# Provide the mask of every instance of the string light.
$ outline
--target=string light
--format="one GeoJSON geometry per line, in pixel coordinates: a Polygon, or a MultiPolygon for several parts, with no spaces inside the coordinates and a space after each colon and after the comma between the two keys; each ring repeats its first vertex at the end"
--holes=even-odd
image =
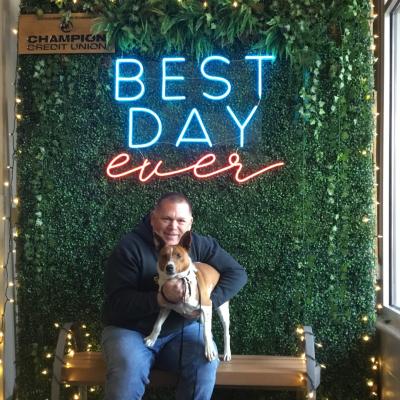
{"type": "Polygon", "coordinates": [[[370,336],[369,335],[365,335],[361,338],[366,342],[368,342],[370,340],[370,336]]]}
{"type": "Polygon", "coordinates": [[[17,104],[19,104],[23,101],[21,99],[17,97],[15,100],[17,104]]]}
{"type": "Polygon", "coordinates": [[[362,219],[362,222],[367,223],[369,222],[369,218],[366,216],[365,215],[362,219]]]}
{"type": "Polygon", "coordinates": [[[52,357],[52,354],[51,353],[47,353],[46,356],[47,360],[48,359],[52,357]]]}
{"type": "Polygon", "coordinates": [[[369,387],[373,387],[374,383],[372,380],[368,380],[367,383],[367,384],[369,387]]]}
{"type": "Polygon", "coordinates": [[[45,369],[40,372],[44,375],[47,375],[48,374],[48,370],[46,369],[45,369]]]}
{"type": "Polygon", "coordinates": [[[208,7],[208,5],[207,1],[204,1],[203,3],[203,7],[206,8],[208,7]]]}
{"type": "Polygon", "coordinates": [[[18,120],[22,120],[22,115],[20,114],[16,114],[16,119],[18,120]]]}
{"type": "Polygon", "coordinates": [[[13,34],[16,35],[18,34],[18,30],[15,28],[13,28],[12,31],[13,34]]]}
{"type": "Polygon", "coordinates": [[[59,323],[55,322],[54,325],[55,328],[59,328],[60,327],[59,323]]]}
{"type": "Polygon", "coordinates": [[[238,2],[236,1],[235,0],[232,4],[234,8],[237,8],[238,6],[238,2]]]}

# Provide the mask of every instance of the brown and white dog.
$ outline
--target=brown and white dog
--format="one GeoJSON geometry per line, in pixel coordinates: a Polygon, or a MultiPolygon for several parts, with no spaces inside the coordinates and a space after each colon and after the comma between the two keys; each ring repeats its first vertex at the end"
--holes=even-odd
{"type": "MultiPolygon", "coordinates": [[[[176,304],[172,303],[167,303],[166,307],[162,307],[154,326],[151,334],[144,339],[145,343],[148,347],[152,347],[157,339],[160,333],[163,324],[172,310],[182,315],[190,315],[195,311],[199,311],[201,321],[204,325],[205,357],[210,361],[218,357],[214,349],[211,330],[212,326],[212,302],[210,298],[212,291],[218,282],[220,274],[216,269],[209,265],[204,263],[193,263],[189,256],[189,252],[191,240],[190,230],[183,235],[178,245],[166,245],[160,237],[156,236],[157,247],[159,251],[157,268],[159,274],[158,278],[159,292],[163,295],[162,288],[165,282],[170,279],[182,279],[185,289],[185,295],[181,302],[176,304]]],[[[226,302],[216,309],[223,326],[224,334],[224,361],[231,361],[231,356],[229,326],[229,302],[226,302]]]]}

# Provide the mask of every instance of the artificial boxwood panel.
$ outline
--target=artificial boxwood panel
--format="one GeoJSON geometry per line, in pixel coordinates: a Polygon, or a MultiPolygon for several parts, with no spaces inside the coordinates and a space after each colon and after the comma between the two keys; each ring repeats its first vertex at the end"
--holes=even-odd
{"type": "MultiPolygon", "coordinates": [[[[281,52],[292,51],[292,63],[279,57],[269,70],[260,134],[257,143],[238,150],[235,144],[217,145],[212,149],[222,162],[231,151],[238,151],[247,170],[254,170],[269,162],[284,159],[286,166],[242,185],[234,184],[229,174],[201,182],[188,175],[143,184],[134,178],[113,181],[106,177],[105,166],[112,156],[127,149],[127,110],[113,99],[114,63],[117,55],[70,55],[20,56],[18,94],[23,100],[19,110],[23,116],[18,128],[18,196],[20,200],[18,251],[18,395],[21,400],[49,398],[50,378],[40,372],[53,364],[45,355],[54,349],[58,332],[53,323],[76,320],[86,323],[91,334],[89,342],[98,350],[104,261],[120,237],[134,226],[164,191],[178,190],[187,194],[193,202],[196,231],[213,236],[246,267],[250,282],[232,302],[231,336],[233,353],[264,354],[300,354],[302,346],[295,333],[297,325],[310,324],[323,348],[317,350],[317,359],[328,367],[323,372],[319,398],[367,400],[371,395],[365,381],[371,377],[370,357],[374,349],[361,338],[372,331],[374,320],[374,248],[372,195],[373,189],[371,93],[372,87],[368,2],[309,2],[297,2],[300,15],[293,14],[287,4],[265,4],[267,14],[298,24],[301,20],[310,31],[311,6],[330,19],[338,13],[337,33],[327,28],[324,18],[317,27],[321,35],[315,42],[306,64],[292,47],[281,52]]],[[[140,152],[151,160],[165,159],[177,166],[194,161],[207,150],[198,146],[184,149],[165,144],[140,152]]],[[[236,392],[217,391],[214,398],[291,398],[291,393],[236,392]]],[[[222,50],[229,59],[242,58],[251,51],[251,44],[240,44],[236,41],[222,50]]],[[[50,6],[47,2],[24,1],[23,12],[30,12],[50,6]]],[[[213,331],[221,345],[221,330],[217,321],[213,331]]],[[[160,60],[153,54],[140,54],[142,60],[160,60]]],[[[151,396],[162,398],[169,395],[160,391],[151,396]]],[[[137,152],[131,151],[136,161],[142,157],[137,152]]],[[[65,388],[66,399],[73,392],[65,388]]]]}

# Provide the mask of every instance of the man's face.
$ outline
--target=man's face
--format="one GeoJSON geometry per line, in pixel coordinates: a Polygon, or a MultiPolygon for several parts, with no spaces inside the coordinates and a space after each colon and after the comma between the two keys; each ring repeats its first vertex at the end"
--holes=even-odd
{"type": "Polygon", "coordinates": [[[164,241],[168,245],[177,245],[179,242],[183,234],[191,229],[193,218],[189,206],[186,202],[177,202],[166,200],[164,200],[157,209],[154,210],[151,214],[151,224],[154,232],[158,234],[164,241]]]}

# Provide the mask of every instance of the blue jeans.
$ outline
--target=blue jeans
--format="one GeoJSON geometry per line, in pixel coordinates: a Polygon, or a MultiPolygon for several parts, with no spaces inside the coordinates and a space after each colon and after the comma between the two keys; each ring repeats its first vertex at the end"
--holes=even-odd
{"type": "Polygon", "coordinates": [[[145,387],[149,382],[149,373],[152,366],[169,371],[181,373],[176,390],[176,400],[209,400],[212,396],[219,360],[214,360],[210,362],[205,358],[204,351],[203,326],[196,321],[183,329],[183,342],[181,347],[182,332],[178,331],[163,337],[159,337],[152,348],[146,347],[143,340],[145,336],[138,332],[113,326],[104,327],[102,338],[102,348],[107,367],[105,391],[105,400],[140,400],[145,392],[145,387]],[[179,361],[181,352],[181,367],[179,361]]]}

